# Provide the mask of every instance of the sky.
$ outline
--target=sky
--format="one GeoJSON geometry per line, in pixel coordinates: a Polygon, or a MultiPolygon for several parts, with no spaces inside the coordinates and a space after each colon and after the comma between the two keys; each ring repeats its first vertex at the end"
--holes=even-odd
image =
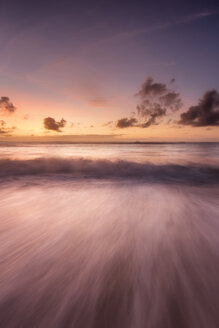
{"type": "Polygon", "coordinates": [[[44,0],[45,1],[0,0],[0,140],[28,140],[98,141],[219,141],[219,5],[218,1],[180,1],[165,0],[152,1],[128,0],[124,1],[44,0]]]}

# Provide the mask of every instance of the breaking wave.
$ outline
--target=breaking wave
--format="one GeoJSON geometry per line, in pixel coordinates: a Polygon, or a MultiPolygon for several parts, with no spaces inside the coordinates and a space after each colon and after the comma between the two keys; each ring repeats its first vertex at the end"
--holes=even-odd
{"type": "Polygon", "coordinates": [[[108,179],[140,179],[147,182],[167,182],[172,183],[176,182],[193,183],[219,183],[219,167],[210,165],[194,164],[184,164],[186,165],[171,163],[165,164],[140,163],[121,160],[116,161],[104,160],[93,160],[81,158],[76,159],[76,158],[67,159],[61,158],[36,158],[38,159],[23,160],[1,159],[0,162],[0,176],[1,180],[9,177],[24,176],[38,176],[53,175],[60,177],[67,174],[69,178],[85,178],[108,179]]]}

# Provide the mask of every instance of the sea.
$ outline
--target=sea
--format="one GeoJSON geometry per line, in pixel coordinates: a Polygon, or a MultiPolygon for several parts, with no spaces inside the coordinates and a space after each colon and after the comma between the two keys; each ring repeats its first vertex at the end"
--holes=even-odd
{"type": "Polygon", "coordinates": [[[0,327],[7,328],[219,328],[219,143],[108,143],[88,144],[58,143],[24,143],[0,142],[0,327]]]}

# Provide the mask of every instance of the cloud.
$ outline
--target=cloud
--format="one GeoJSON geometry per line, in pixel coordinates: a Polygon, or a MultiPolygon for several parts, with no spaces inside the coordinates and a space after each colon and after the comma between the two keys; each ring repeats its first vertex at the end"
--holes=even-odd
{"type": "Polygon", "coordinates": [[[60,121],[55,121],[55,119],[51,117],[46,117],[48,118],[44,118],[44,128],[48,130],[53,130],[59,132],[61,132],[60,128],[63,128],[66,124],[67,123],[65,119],[62,118],[60,121]]]}
{"type": "MultiPolygon", "coordinates": [[[[160,123],[160,119],[164,116],[170,111],[174,112],[180,109],[182,105],[182,100],[181,102],[180,94],[169,88],[166,84],[154,82],[153,77],[148,77],[141,87],[136,96],[140,98],[140,104],[137,105],[137,114],[139,118],[139,127],[146,128],[152,125],[156,125],[160,123]]],[[[172,85],[172,79],[171,82],[172,85]]]]}
{"type": "Polygon", "coordinates": [[[153,82],[153,78],[152,77],[148,77],[144,83],[142,84],[141,88],[136,94],[136,96],[139,96],[143,98],[150,96],[154,96],[162,94],[166,91],[166,85],[161,83],[157,83],[153,82]]]}
{"type": "MultiPolygon", "coordinates": [[[[116,123],[116,127],[119,128],[135,127],[146,128],[152,125],[157,125],[161,123],[161,119],[165,116],[170,112],[174,112],[180,109],[182,105],[180,94],[169,88],[166,84],[154,82],[153,77],[148,77],[141,87],[139,91],[134,95],[140,99],[140,101],[136,108],[136,112],[134,112],[134,117],[130,118],[125,118],[119,119],[116,123]]],[[[171,79],[170,84],[173,84],[175,80],[171,79]]]]}
{"type": "Polygon", "coordinates": [[[186,112],[182,113],[180,119],[178,123],[181,124],[186,125],[190,125],[194,127],[215,126],[219,126],[219,94],[216,90],[212,90],[205,93],[196,106],[191,106],[186,112]]]}
{"type": "MultiPolygon", "coordinates": [[[[161,24],[156,25],[149,27],[131,30],[122,32],[115,35],[110,38],[110,40],[122,41],[126,39],[133,38],[146,34],[150,34],[155,32],[160,31],[171,28],[173,27],[191,23],[197,21],[202,20],[202,19],[216,15],[218,15],[219,11],[205,11],[203,12],[199,12],[195,14],[178,18],[178,19],[161,24]]],[[[109,38],[107,40],[109,43],[109,38]]]]}
{"type": "Polygon", "coordinates": [[[103,126],[107,126],[111,127],[115,124],[114,123],[113,121],[109,121],[105,123],[104,122],[103,126]]]}
{"type": "Polygon", "coordinates": [[[96,97],[91,98],[87,100],[90,106],[95,107],[103,107],[107,105],[108,103],[108,99],[104,97],[100,96],[96,96],[96,97]]]}
{"type": "Polygon", "coordinates": [[[141,112],[140,115],[147,117],[146,121],[142,123],[139,123],[138,126],[142,128],[146,128],[152,125],[156,125],[160,124],[160,123],[159,119],[164,116],[166,115],[166,108],[161,108],[158,104],[156,108],[155,106],[153,109],[153,113],[152,111],[147,113],[146,112],[145,108],[141,109],[143,108],[138,107],[138,111],[140,112],[143,111],[143,115],[141,112]]]}
{"type": "Polygon", "coordinates": [[[5,96],[2,96],[0,99],[0,111],[7,113],[11,113],[15,112],[16,108],[10,100],[10,98],[5,96]]]}
{"type": "Polygon", "coordinates": [[[136,126],[137,122],[138,122],[136,118],[123,118],[119,119],[116,123],[116,127],[119,128],[123,128],[132,127],[136,126]]]}
{"type": "Polygon", "coordinates": [[[0,134],[4,134],[7,133],[6,128],[5,129],[6,122],[4,120],[0,120],[0,134]]]}
{"type": "Polygon", "coordinates": [[[6,122],[4,120],[0,120],[0,135],[10,136],[10,134],[17,128],[13,126],[14,127],[8,127],[6,126],[6,122]]]}

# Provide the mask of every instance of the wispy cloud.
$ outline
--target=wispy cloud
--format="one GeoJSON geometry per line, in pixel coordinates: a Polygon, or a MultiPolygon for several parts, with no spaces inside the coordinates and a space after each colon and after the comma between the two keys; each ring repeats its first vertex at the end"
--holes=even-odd
{"type": "Polygon", "coordinates": [[[13,131],[17,128],[13,126],[14,127],[7,127],[6,122],[4,120],[0,120],[0,135],[9,136],[10,136],[12,132],[15,132],[13,131]]]}
{"type": "Polygon", "coordinates": [[[104,107],[109,103],[107,98],[102,96],[95,96],[92,98],[87,99],[88,104],[93,107],[104,107]]]}
{"type": "Polygon", "coordinates": [[[179,25],[181,25],[197,21],[204,18],[219,14],[219,11],[208,11],[204,12],[200,12],[189,16],[185,16],[176,20],[173,20],[169,22],[162,24],[144,28],[132,30],[124,32],[122,32],[112,37],[113,40],[122,40],[127,38],[132,38],[148,33],[150,33],[169,28],[179,25]]]}

